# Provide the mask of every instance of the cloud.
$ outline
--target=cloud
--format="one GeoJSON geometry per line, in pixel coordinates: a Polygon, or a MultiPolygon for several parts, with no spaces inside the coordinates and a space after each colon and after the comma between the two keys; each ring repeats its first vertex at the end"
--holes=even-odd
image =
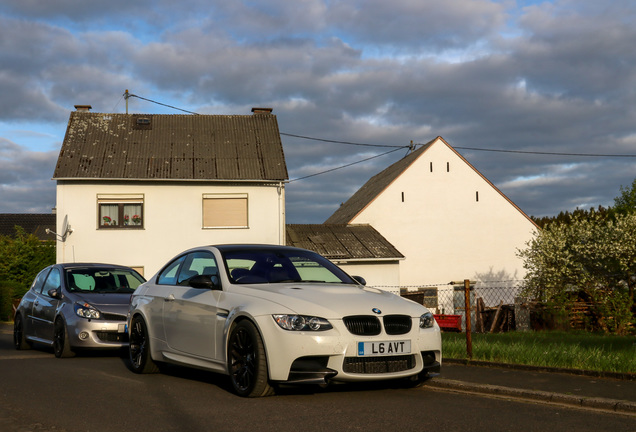
{"type": "Polygon", "coordinates": [[[35,152],[26,150],[20,146],[8,140],[0,138],[0,197],[0,213],[49,213],[55,205],[55,182],[51,180],[58,152],[35,152]]]}
{"type": "MultiPolygon", "coordinates": [[[[83,3],[66,0],[52,6],[31,0],[6,0],[0,6],[0,69],[0,139],[4,143],[2,164],[24,166],[40,157],[29,138],[9,135],[7,129],[57,129],[57,135],[51,142],[62,142],[68,116],[74,104],[90,104],[96,112],[124,112],[123,91],[191,111],[208,114],[248,114],[252,106],[273,106],[281,132],[330,140],[393,146],[423,143],[441,135],[528,214],[543,216],[585,205],[611,205],[621,186],[631,184],[634,177],[634,159],[484,152],[469,147],[517,151],[603,154],[636,154],[636,51],[631,48],[636,37],[636,8],[631,1],[557,0],[550,2],[503,2],[482,0],[441,2],[358,0],[241,1],[229,2],[196,0],[83,3]]],[[[407,153],[405,149],[360,164],[290,183],[287,188],[287,222],[322,222],[365,181],[407,153]]],[[[318,173],[391,150],[282,136],[290,179],[318,173]]],[[[15,200],[14,188],[21,188],[29,178],[11,169],[3,176],[2,202],[6,196],[28,209],[44,206],[34,202],[45,195],[34,195],[31,202],[15,200]]],[[[171,109],[134,98],[128,100],[131,112],[176,113],[171,109]]]]}

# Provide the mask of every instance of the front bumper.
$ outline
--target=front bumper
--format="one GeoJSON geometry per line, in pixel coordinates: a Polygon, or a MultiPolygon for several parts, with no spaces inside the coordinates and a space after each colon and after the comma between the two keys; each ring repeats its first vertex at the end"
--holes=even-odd
{"type": "Polygon", "coordinates": [[[69,343],[73,349],[115,349],[128,346],[128,335],[126,331],[126,321],[114,320],[108,320],[84,319],[78,317],[67,323],[67,328],[69,343]]]}
{"type": "Polygon", "coordinates": [[[320,384],[330,381],[350,382],[395,379],[429,373],[439,372],[441,365],[441,342],[440,331],[437,325],[428,329],[420,329],[416,324],[419,320],[414,320],[413,326],[409,333],[401,335],[389,335],[385,333],[375,336],[360,336],[351,334],[340,320],[330,320],[334,329],[322,332],[297,332],[281,330],[269,316],[259,318],[259,326],[263,336],[268,362],[270,380],[279,382],[320,384]],[[396,342],[410,340],[411,352],[398,355],[370,357],[358,355],[358,342],[391,341],[396,342]]]}

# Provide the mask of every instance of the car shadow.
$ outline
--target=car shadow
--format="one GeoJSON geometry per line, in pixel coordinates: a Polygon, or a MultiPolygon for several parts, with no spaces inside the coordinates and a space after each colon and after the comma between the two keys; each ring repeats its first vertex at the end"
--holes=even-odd
{"type": "MultiPolygon", "coordinates": [[[[310,395],[332,393],[362,392],[384,390],[405,389],[415,387],[414,383],[406,379],[350,383],[331,383],[324,385],[312,385],[274,384],[276,396],[287,396],[310,395]]],[[[156,363],[159,368],[159,373],[173,377],[213,385],[233,395],[234,392],[228,376],[219,373],[183,366],[165,363],[156,363]]],[[[122,361],[128,369],[132,371],[130,362],[127,351],[121,357],[122,361]]]]}

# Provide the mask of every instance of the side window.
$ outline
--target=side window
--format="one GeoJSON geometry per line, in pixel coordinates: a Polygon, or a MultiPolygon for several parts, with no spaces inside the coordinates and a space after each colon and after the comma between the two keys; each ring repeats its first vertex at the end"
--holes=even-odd
{"type": "Polygon", "coordinates": [[[34,292],[38,293],[42,293],[42,288],[46,279],[46,277],[50,271],[50,267],[41,271],[36,277],[31,288],[34,292]]]}
{"type": "Polygon", "coordinates": [[[60,288],[61,284],[60,283],[61,280],[59,270],[54,268],[49,274],[43,287],[42,292],[44,295],[48,295],[48,291],[60,288]]]}
{"type": "Polygon", "coordinates": [[[176,285],[178,271],[180,266],[183,262],[186,256],[185,255],[178,258],[169,264],[161,273],[158,278],[157,283],[161,285],[176,285]]]}
{"type": "Polygon", "coordinates": [[[177,281],[178,285],[187,285],[189,279],[194,276],[206,274],[205,275],[213,276],[218,275],[218,269],[213,255],[209,252],[199,251],[201,252],[195,252],[187,255],[184,264],[179,273],[177,281]]]}

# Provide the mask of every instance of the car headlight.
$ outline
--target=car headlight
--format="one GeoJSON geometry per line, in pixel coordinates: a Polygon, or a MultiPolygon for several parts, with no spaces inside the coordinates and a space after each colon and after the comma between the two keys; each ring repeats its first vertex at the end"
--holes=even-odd
{"type": "Polygon", "coordinates": [[[420,316],[420,328],[432,328],[434,325],[435,320],[432,313],[428,312],[420,316]]]}
{"type": "Polygon", "coordinates": [[[87,303],[77,303],[74,305],[75,313],[80,317],[90,319],[98,319],[102,316],[99,311],[91,305],[87,303]]]}
{"type": "Polygon", "coordinates": [[[272,315],[277,324],[284,330],[297,331],[323,331],[331,329],[333,328],[329,321],[323,318],[313,316],[295,315],[279,314],[281,315],[272,315]]]}

